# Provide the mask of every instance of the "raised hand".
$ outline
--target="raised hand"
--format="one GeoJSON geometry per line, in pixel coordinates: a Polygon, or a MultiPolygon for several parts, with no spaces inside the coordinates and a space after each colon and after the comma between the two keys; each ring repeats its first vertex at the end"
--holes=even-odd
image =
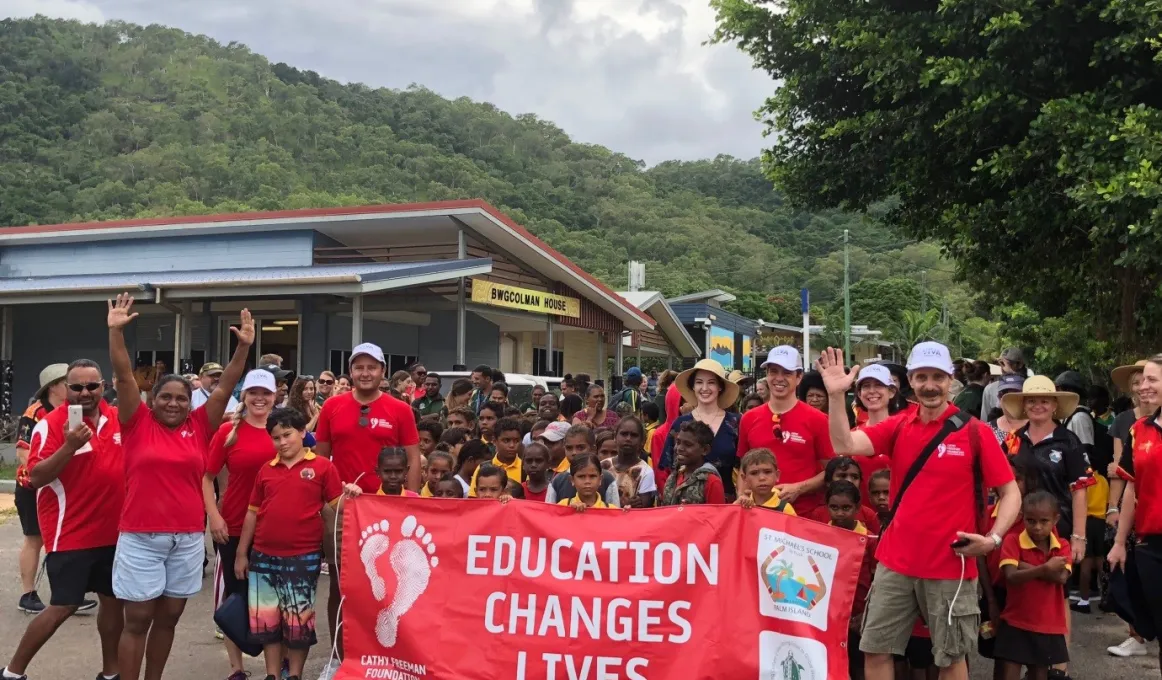
{"type": "Polygon", "coordinates": [[[240,345],[249,346],[253,344],[256,336],[255,324],[252,316],[248,309],[242,309],[240,315],[240,325],[237,327],[231,326],[230,330],[236,337],[240,345]]]}
{"type": "Polygon", "coordinates": [[[816,363],[817,368],[823,379],[827,392],[832,395],[843,394],[850,390],[855,381],[859,371],[859,366],[853,366],[849,373],[845,368],[843,351],[835,348],[825,348],[816,363]]]}
{"type": "Polygon", "coordinates": [[[134,298],[128,293],[117,294],[116,300],[108,300],[108,308],[107,323],[109,328],[120,329],[125,327],[139,315],[135,312],[129,313],[134,302],[134,298]]]}

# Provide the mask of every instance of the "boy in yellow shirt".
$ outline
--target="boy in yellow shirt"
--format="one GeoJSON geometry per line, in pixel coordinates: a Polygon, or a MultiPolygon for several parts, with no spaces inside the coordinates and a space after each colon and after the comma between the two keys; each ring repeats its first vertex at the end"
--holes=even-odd
{"type": "Polygon", "coordinates": [[[1081,564],[1079,576],[1079,599],[1069,605],[1074,612],[1091,613],[1090,597],[1091,593],[1091,584],[1095,574],[1101,572],[1102,564],[1106,551],[1104,543],[1106,527],[1105,516],[1109,493],[1109,483],[1102,471],[1094,470],[1093,475],[1095,483],[1086,488],[1087,507],[1086,528],[1086,555],[1081,564]]]}
{"type": "Polygon", "coordinates": [[[740,466],[747,491],[741,495],[735,503],[745,508],[764,507],[790,515],[797,515],[791,504],[780,499],[775,488],[779,479],[779,472],[775,456],[769,449],[761,448],[749,451],[743,458],[740,466]]]}

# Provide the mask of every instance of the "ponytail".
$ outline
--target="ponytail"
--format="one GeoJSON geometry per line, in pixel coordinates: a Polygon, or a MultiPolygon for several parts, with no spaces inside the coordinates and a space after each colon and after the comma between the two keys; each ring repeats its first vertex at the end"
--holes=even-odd
{"type": "Polygon", "coordinates": [[[233,426],[224,443],[225,447],[231,447],[236,443],[238,436],[238,431],[241,424],[245,419],[246,412],[245,405],[245,398],[243,397],[239,402],[237,407],[233,415],[233,426]]]}

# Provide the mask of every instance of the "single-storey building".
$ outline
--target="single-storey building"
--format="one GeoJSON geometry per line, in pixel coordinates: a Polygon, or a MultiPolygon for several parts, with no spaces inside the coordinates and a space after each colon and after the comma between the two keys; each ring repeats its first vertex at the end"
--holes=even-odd
{"type": "Polygon", "coordinates": [[[657,326],[651,315],[617,294],[495,208],[478,199],[421,204],[386,205],[11,227],[0,229],[0,354],[11,414],[35,391],[38,373],[46,364],[88,357],[108,366],[106,300],[123,290],[135,294],[141,315],[127,334],[131,352],[140,364],[163,361],[170,370],[194,371],[207,360],[226,361],[232,352],[233,336],[228,329],[245,306],[259,323],[252,359],[269,352],[281,355],[287,368],[314,375],[325,369],[342,372],[354,345],[367,340],[382,346],[393,371],[419,359],[432,371],[469,369],[482,362],[505,371],[549,376],[583,372],[604,380],[607,356],[621,356],[625,335],[654,333],[657,326]]]}
{"type": "Polygon", "coordinates": [[[758,330],[758,322],[725,309],[721,306],[737,299],[734,295],[717,289],[667,298],[667,303],[681,321],[689,335],[702,350],[702,356],[718,361],[727,372],[736,369],[750,374],[755,368],[755,340],[758,330]]]}

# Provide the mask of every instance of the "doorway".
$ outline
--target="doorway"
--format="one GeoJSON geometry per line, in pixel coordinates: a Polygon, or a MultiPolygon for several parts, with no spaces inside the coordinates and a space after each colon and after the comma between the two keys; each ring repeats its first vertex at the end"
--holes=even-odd
{"type": "MultiPolygon", "coordinates": [[[[294,315],[255,315],[256,339],[250,350],[247,362],[247,370],[255,368],[259,358],[265,354],[276,354],[282,358],[282,368],[300,372],[301,317],[294,315]]],[[[227,348],[223,360],[228,361],[237,347],[237,339],[229,328],[236,322],[232,319],[220,318],[221,346],[227,348]]]]}

